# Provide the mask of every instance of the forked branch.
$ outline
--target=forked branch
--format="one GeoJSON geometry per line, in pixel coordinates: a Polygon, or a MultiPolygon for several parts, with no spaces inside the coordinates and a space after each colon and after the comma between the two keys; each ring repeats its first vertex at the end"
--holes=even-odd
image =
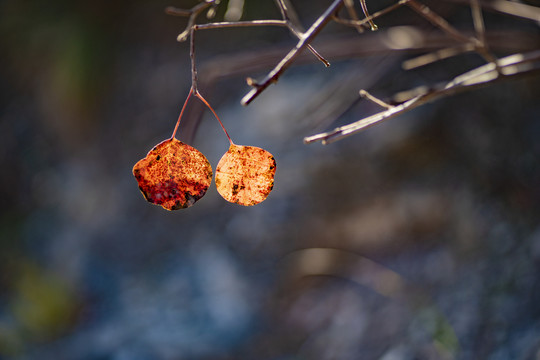
{"type": "MultiPolygon", "coordinates": [[[[178,37],[179,42],[190,38],[190,51],[192,70],[192,86],[188,99],[192,94],[207,104],[197,88],[197,71],[195,59],[195,32],[199,30],[237,27],[268,26],[286,27],[299,41],[274,67],[261,81],[247,77],[247,84],[252,88],[241,100],[241,105],[248,105],[271,84],[277,82],[280,77],[299,57],[303,50],[308,49],[326,66],[331,65],[310,45],[327,24],[331,21],[356,28],[359,32],[363,32],[364,28],[377,29],[374,20],[405,5],[435,26],[448,38],[448,42],[428,49],[432,52],[405,61],[402,66],[406,70],[411,69],[465,53],[474,52],[483,57],[487,64],[456,77],[449,82],[433,86],[428,89],[411,89],[404,98],[402,93],[394,96],[394,100],[389,104],[375,97],[363,89],[359,95],[381,106],[384,110],[345,126],[339,127],[331,131],[304,138],[305,143],[320,141],[325,144],[341,139],[387,119],[400,115],[426,103],[459,92],[490,84],[500,80],[540,71],[540,50],[524,53],[522,48],[511,50],[518,53],[498,60],[491,52],[488,45],[483,15],[483,10],[491,10],[531,20],[540,21],[540,8],[504,0],[444,0],[448,2],[459,2],[469,6],[471,10],[474,33],[470,34],[452,25],[442,16],[428,7],[423,0],[397,0],[391,5],[370,15],[367,9],[366,0],[358,0],[365,17],[361,20],[355,10],[354,0],[334,0],[309,28],[305,32],[289,0],[275,0],[282,19],[216,22],[197,24],[197,19],[203,11],[214,12],[220,0],[200,0],[200,3],[189,10],[183,10],[170,7],[165,11],[169,14],[188,17],[187,27],[178,37]],[[349,18],[342,18],[339,13],[344,6],[349,18]]],[[[490,44],[495,48],[494,42],[490,40],[490,44]]]]}
{"type": "MultiPolygon", "coordinates": [[[[387,120],[412,110],[417,107],[440,98],[449,96],[459,92],[473,89],[480,86],[484,86],[503,79],[516,77],[540,71],[540,50],[536,50],[528,53],[511,55],[497,60],[497,64],[489,63],[458,76],[447,83],[442,84],[413,97],[406,101],[380,112],[347,125],[339,127],[331,131],[318,134],[304,138],[304,143],[309,143],[320,141],[324,144],[328,144],[357,133],[383,121],[387,120]]],[[[410,93],[417,93],[411,89],[410,93]]]]}
{"type": "Polygon", "coordinates": [[[248,105],[252,101],[272,83],[276,82],[281,74],[291,65],[302,50],[309,45],[309,44],[331,19],[333,14],[338,11],[343,5],[343,0],[335,0],[328,8],[313,24],[306,33],[302,34],[298,43],[275,67],[261,82],[256,82],[252,80],[248,80],[248,84],[252,86],[252,90],[245,95],[241,101],[241,105],[248,105]]]}

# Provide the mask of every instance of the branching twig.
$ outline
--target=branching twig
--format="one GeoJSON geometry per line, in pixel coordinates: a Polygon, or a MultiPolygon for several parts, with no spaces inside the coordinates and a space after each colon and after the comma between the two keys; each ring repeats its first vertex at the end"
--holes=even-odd
{"type": "Polygon", "coordinates": [[[470,0],[471,4],[471,11],[475,30],[477,39],[479,40],[483,47],[487,47],[485,39],[485,27],[481,8],[478,0],[470,0]]]}
{"type": "Polygon", "coordinates": [[[190,56],[191,62],[192,84],[190,90],[182,108],[179,116],[173,131],[171,138],[175,138],[178,129],[185,110],[190,99],[192,95],[198,98],[206,107],[210,109],[219,123],[221,127],[229,141],[232,146],[233,142],[222,122],[215,111],[206,99],[202,95],[199,91],[197,83],[198,82],[197,75],[197,71],[195,57],[195,40],[194,36],[197,25],[193,25],[190,30],[190,56]]]}
{"type": "Polygon", "coordinates": [[[387,103],[372,95],[367,91],[363,89],[359,91],[359,95],[364,98],[365,98],[382,107],[389,110],[393,108],[394,106],[387,103]]]}
{"type": "MultiPolygon", "coordinates": [[[[289,0],[275,0],[281,15],[281,20],[226,21],[200,24],[196,24],[198,16],[207,9],[214,11],[220,0],[200,0],[200,3],[189,10],[183,10],[170,7],[165,11],[169,14],[189,17],[187,27],[178,37],[179,42],[190,38],[190,51],[192,78],[192,85],[188,99],[193,95],[210,107],[198,90],[194,38],[196,30],[254,26],[276,26],[285,27],[299,39],[296,46],[287,53],[260,82],[248,77],[247,82],[252,89],[241,100],[242,105],[248,105],[271,84],[278,81],[281,75],[297,60],[304,49],[308,49],[327,66],[331,65],[310,44],[325,26],[332,20],[345,25],[355,27],[359,32],[363,32],[363,27],[377,28],[373,20],[391,12],[405,4],[438,28],[442,30],[445,40],[435,45],[428,42],[427,34],[417,46],[409,46],[409,50],[433,51],[403,62],[403,67],[407,70],[468,52],[476,52],[486,60],[487,64],[458,76],[448,83],[413,89],[407,92],[396,94],[390,104],[381,100],[364,90],[360,90],[360,95],[386,109],[378,113],[332,131],[304,138],[306,143],[320,141],[325,144],[341,139],[382,121],[399,115],[438,98],[451,95],[457,92],[492,83],[500,79],[526,74],[540,69],[540,50],[509,56],[498,60],[489,51],[490,44],[496,49],[498,44],[493,42],[493,35],[486,32],[482,11],[484,7],[488,9],[533,20],[540,20],[540,12],[538,8],[502,0],[445,0],[449,2],[466,2],[470,6],[475,33],[470,35],[453,26],[443,17],[424,4],[422,0],[396,0],[394,4],[371,15],[367,11],[366,0],[359,0],[365,19],[359,19],[354,7],[353,0],[335,0],[313,24],[305,32],[299,21],[289,0]],[[345,5],[350,19],[344,19],[339,16],[339,11],[345,5]]],[[[388,50],[406,50],[388,45],[388,50]]],[[[527,51],[518,47],[516,51],[527,51]]],[[[363,45],[368,38],[363,38],[363,45]]]]}
{"type": "Polygon", "coordinates": [[[279,77],[292,63],[301,51],[311,42],[327,23],[331,20],[331,16],[341,8],[343,4],[343,0],[335,0],[329,7],[314,23],[306,33],[302,35],[298,43],[276,66],[260,83],[254,82],[250,84],[253,88],[249,93],[245,95],[241,101],[241,105],[247,105],[265,89],[272,83],[277,81],[279,77]]]}
{"type": "Polygon", "coordinates": [[[485,28],[482,11],[478,0],[471,0],[471,9],[473,21],[474,26],[476,34],[477,41],[477,47],[476,51],[488,61],[497,64],[495,56],[490,52],[485,36],[485,28]]]}
{"type": "Polygon", "coordinates": [[[442,17],[425,5],[420,3],[416,0],[411,0],[407,2],[408,6],[429,21],[434,25],[438,27],[459,42],[463,42],[466,43],[471,41],[472,39],[462,34],[461,32],[451,25],[442,17]]]}
{"type": "Polygon", "coordinates": [[[511,55],[497,60],[497,65],[489,63],[461,75],[449,82],[426,91],[398,105],[392,107],[387,110],[380,112],[347,125],[339,127],[331,131],[307,137],[304,140],[305,143],[311,143],[316,141],[320,141],[324,144],[328,144],[359,132],[382,121],[398,116],[415,108],[439,98],[452,95],[458,92],[467,90],[489,84],[500,79],[499,71],[507,78],[528,74],[540,70],[540,50],[536,50],[528,53],[511,55]]]}
{"type": "Polygon", "coordinates": [[[201,12],[213,5],[214,1],[205,1],[195,6],[189,10],[179,9],[172,7],[167,7],[165,10],[167,14],[179,16],[189,16],[188,22],[184,31],[178,35],[177,40],[180,41],[185,41],[189,35],[194,24],[197,18],[201,12]]]}
{"type": "Polygon", "coordinates": [[[374,31],[378,29],[377,25],[371,20],[367,7],[366,1],[364,0],[359,0],[363,11],[366,18],[370,20],[368,20],[372,31],[374,31]]]}
{"type": "MultiPolygon", "coordinates": [[[[495,11],[500,13],[533,21],[540,22],[540,8],[530,5],[518,2],[511,1],[505,0],[483,0],[479,2],[483,9],[488,10],[495,11]]],[[[448,0],[457,3],[466,3],[471,0],[448,0]]]]}
{"type": "Polygon", "coordinates": [[[398,2],[365,18],[361,20],[355,20],[343,19],[336,15],[334,15],[332,19],[338,23],[343,25],[356,27],[359,26],[369,26],[369,22],[375,20],[375,19],[391,12],[395,10],[405,4],[411,0],[399,0],[398,2]]]}
{"type": "Polygon", "coordinates": [[[454,27],[448,23],[445,19],[433,11],[425,5],[420,3],[416,0],[409,0],[408,6],[424,17],[433,24],[455,39],[465,44],[469,43],[473,44],[477,53],[483,57],[487,61],[496,64],[496,59],[489,51],[485,39],[485,31],[481,9],[477,0],[470,0],[473,17],[473,21],[477,37],[467,37],[454,27]]]}
{"type": "MultiPolygon", "coordinates": [[[[195,6],[190,10],[167,7],[165,11],[168,15],[183,16],[189,17],[185,30],[177,36],[177,41],[182,42],[187,39],[192,29],[212,29],[234,27],[263,26],[280,26],[287,27],[299,40],[303,35],[299,29],[296,16],[291,16],[296,20],[292,21],[290,16],[291,8],[286,6],[284,0],[277,0],[277,2],[282,14],[283,20],[261,20],[225,22],[209,23],[196,25],[195,22],[200,13],[211,6],[215,6],[216,0],[208,0],[195,6]]],[[[308,43],[308,48],[327,68],[331,64],[308,43]]]]}
{"type": "Polygon", "coordinates": [[[402,62],[402,68],[405,70],[409,70],[424,66],[432,63],[438,61],[456,56],[462,54],[474,51],[476,48],[470,43],[465,44],[442,49],[407,60],[402,62]]]}
{"type": "MultiPolygon", "coordinates": [[[[356,22],[360,20],[355,10],[354,5],[354,1],[352,0],[344,0],[344,4],[350,17],[352,21],[356,21],[356,22]]],[[[354,25],[354,26],[359,33],[365,32],[362,26],[360,25],[354,25]]]]}

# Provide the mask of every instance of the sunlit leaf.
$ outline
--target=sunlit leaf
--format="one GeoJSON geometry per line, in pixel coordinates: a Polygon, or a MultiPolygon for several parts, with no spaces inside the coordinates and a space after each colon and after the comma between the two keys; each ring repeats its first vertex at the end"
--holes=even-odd
{"type": "Polygon", "coordinates": [[[133,169],[133,173],[145,198],[150,202],[159,205],[168,210],[175,210],[191,206],[205,194],[212,180],[212,168],[206,157],[196,149],[174,138],[162,142],[153,148],[145,158],[136,163],[133,169]]]}
{"type": "Polygon", "coordinates": [[[257,147],[231,144],[229,150],[223,155],[218,164],[216,170],[216,187],[221,196],[227,201],[246,206],[254,205],[264,201],[271,191],[274,184],[274,177],[276,169],[276,163],[272,154],[265,150],[257,147]]]}

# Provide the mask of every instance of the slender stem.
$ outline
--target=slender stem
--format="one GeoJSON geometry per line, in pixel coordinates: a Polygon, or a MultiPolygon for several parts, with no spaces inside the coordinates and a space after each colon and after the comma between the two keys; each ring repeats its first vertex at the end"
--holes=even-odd
{"type": "MultiPolygon", "coordinates": [[[[195,23],[196,19],[200,13],[213,4],[213,2],[202,2],[194,7],[190,10],[188,10],[189,14],[188,24],[185,29],[182,33],[177,36],[177,41],[181,42],[186,40],[189,35],[192,28],[195,23]]],[[[181,11],[174,15],[183,14],[183,10],[179,10],[181,11]]],[[[170,7],[168,8],[169,12],[168,13],[172,15],[170,7]]]]}
{"type": "Polygon", "coordinates": [[[288,25],[287,21],[283,20],[254,20],[250,21],[226,22],[209,23],[192,25],[195,30],[212,29],[224,28],[235,27],[240,27],[263,26],[280,26],[287,27],[288,25]]]}
{"type": "Polygon", "coordinates": [[[273,82],[276,82],[280,75],[289,67],[299,54],[313,39],[331,19],[333,14],[339,10],[343,5],[343,0],[335,0],[319,18],[314,22],[310,28],[301,38],[297,44],[274,68],[264,79],[261,83],[252,82],[253,89],[245,95],[241,102],[242,105],[248,105],[252,101],[273,82]]]}
{"type": "Polygon", "coordinates": [[[234,144],[227,131],[224,126],[219,117],[212,107],[211,106],[200,93],[201,92],[195,91],[195,96],[201,100],[211,111],[214,115],[216,119],[217,119],[221,127],[224,132],[230,143],[230,145],[233,145],[234,144]]]}
{"type": "MultiPolygon", "coordinates": [[[[298,18],[292,9],[292,6],[287,6],[284,0],[275,0],[281,13],[282,17],[290,31],[299,39],[303,36],[303,28],[298,18]]],[[[322,56],[308,43],[307,47],[317,58],[320,61],[328,68],[331,64],[322,56]]]]}
{"type": "MultiPolygon", "coordinates": [[[[540,8],[536,6],[523,3],[506,0],[499,0],[495,1],[491,0],[480,0],[480,4],[483,9],[490,10],[502,13],[507,15],[529,20],[536,22],[540,22],[540,8]]],[[[465,3],[469,4],[471,0],[448,0],[449,2],[456,3],[465,3]]]]}
{"type": "Polygon", "coordinates": [[[375,13],[368,17],[361,20],[350,20],[341,18],[336,15],[335,14],[332,19],[341,24],[348,26],[364,26],[371,21],[375,19],[391,12],[395,10],[399,7],[405,4],[411,0],[401,0],[396,3],[386,8],[375,13]]]}
{"type": "Polygon", "coordinates": [[[465,91],[489,84],[504,78],[515,77],[540,71],[540,50],[536,50],[528,53],[520,53],[508,56],[497,61],[497,65],[489,63],[469,71],[456,77],[448,82],[431,89],[423,91],[419,94],[400,104],[347,125],[342,126],[330,131],[318,134],[304,138],[304,143],[311,143],[316,141],[320,141],[324,144],[328,144],[359,132],[385,120],[392,118],[409,111],[417,107],[440,98],[452,95],[460,91],[465,91]],[[500,77],[498,73],[502,73],[505,77],[500,77]]]}
{"type": "Polygon", "coordinates": [[[360,3],[365,16],[371,20],[368,20],[372,31],[374,31],[378,29],[377,25],[370,19],[370,17],[365,0],[360,0],[360,3]]]}
{"type": "Polygon", "coordinates": [[[481,43],[483,47],[486,47],[485,34],[485,27],[483,19],[482,10],[478,0],[471,0],[471,9],[473,21],[474,26],[477,38],[481,43]]]}
{"type": "Polygon", "coordinates": [[[166,6],[165,12],[166,14],[176,16],[189,16],[192,14],[192,10],[188,10],[176,8],[172,6],[168,6],[167,8],[166,6]]]}
{"type": "Polygon", "coordinates": [[[282,18],[286,21],[290,21],[290,18],[288,14],[288,9],[286,4],[285,4],[283,0],[276,0],[276,2],[280,11],[282,18]]]}
{"type": "Polygon", "coordinates": [[[364,98],[366,98],[372,102],[384,108],[389,109],[393,108],[393,106],[387,103],[372,95],[367,91],[363,89],[359,91],[359,95],[364,98]]]}
{"type": "MultiPolygon", "coordinates": [[[[266,26],[279,26],[288,27],[290,30],[296,37],[300,38],[304,35],[291,26],[290,22],[283,20],[253,20],[251,21],[228,22],[224,22],[201,24],[192,25],[192,29],[196,30],[213,29],[236,27],[266,26]]],[[[328,68],[331,64],[315,50],[312,46],[308,44],[307,47],[317,58],[320,61],[328,68]]]]}
{"type": "Polygon", "coordinates": [[[211,106],[199,92],[197,86],[197,73],[195,57],[195,42],[194,37],[195,31],[200,25],[193,25],[190,32],[190,56],[191,62],[192,82],[192,86],[188,98],[193,94],[198,98],[209,108],[216,118],[221,126],[231,145],[233,144],[231,139],[223,124],[217,114],[211,106]]]}
{"type": "MultiPolygon", "coordinates": [[[[354,7],[354,3],[353,0],[344,0],[344,4],[350,17],[352,21],[358,21],[359,19],[354,7]]],[[[356,29],[359,33],[363,33],[364,32],[364,28],[360,25],[356,25],[355,27],[356,29]]]]}
{"type": "Polygon", "coordinates": [[[461,32],[451,25],[443,18],[435,12],[425,5],[420,3],[415,0],[409,0],[407,3],[408,6],[419,14],[424,17],[434,25],[438,27],[452,37],[458,41],[467,43],[471,41],[472,39],[462,34],[461,32]]]}
{"type": "Polygon", "coordinates": [[[474,45],[470,43],[462,44],[457,46],[444,48],[436,51],[432,52],[413,58],[403,61],[402,66],[403,70],[409,70],[430,64],[434,62],[438,61],[462,54],[469,52],[476,50],[475,49],[474,45]]]}
{"type": "Polygon", "coordinates": [[[196,26],[195,26],[191,28],[190,35],[190,58],[191,62],[192,84],[192,89],[193,89],[196,94],[197,92],[197,79],[198,81],[197,73],[195,57],[195,42],[194,38],[195,30],[196,26]]]}
{"type": "Polygon", "coordinates": [[[478,43],[476,47],[476,51],[488,62],[496,64],[496,58],[490,53],[488,45],[486,41],[485,32],[485,27],[483,18],[482,9],[478,0],[471,0],[470,3],[473,21],[474,26],[478,43]]]}
{"type": "Polygon", "coordinates": [[[171,139],[175,138],[181,120],[184,112],[192,94],[193,94],[193,88],[190,88],[190,90],[186,99],[184,103],[179,116],[173,132],[171,138],[171,139]]]}

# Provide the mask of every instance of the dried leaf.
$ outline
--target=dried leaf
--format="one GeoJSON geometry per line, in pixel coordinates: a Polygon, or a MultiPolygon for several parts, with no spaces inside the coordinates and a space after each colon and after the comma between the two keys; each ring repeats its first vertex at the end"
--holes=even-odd
{"type": "Polygon", "coordinates": [[[212,180],[212,168],[206,157],[196,149],[174,138],[162,142],[153,148],[145,158],[136,163],[133,169],[133,173],[145,198],[151,203],[159,205],[168,210],[175,210],[191,206],[205,194],[212,180]]]}
{"type": "Polygon", "coordinates": [[[272,154],[265,150],[254,146],[243,146],[232,144],[229,149],[220,160],[216,169],[216,187],[221,196],[227,201],[246,206],[254,205],[264,201],[271,191],[273,187],[276,168],[276,163],[272,154]]]}

